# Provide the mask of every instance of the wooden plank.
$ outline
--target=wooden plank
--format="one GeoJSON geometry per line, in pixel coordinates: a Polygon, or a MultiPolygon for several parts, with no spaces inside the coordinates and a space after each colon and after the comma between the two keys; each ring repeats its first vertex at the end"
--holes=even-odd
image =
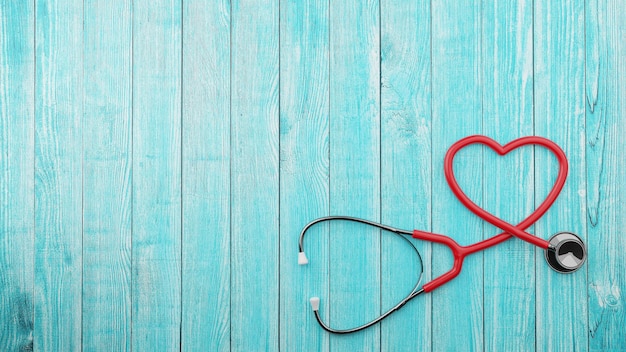
{"type": "Polygon", "coordinates": [[[624,293],[626,289],[626,258],[620,249],[626,247],[626,239],[620,231],[626,224],[623,212],[626,201],[625,171],[626,165],[623,154],[626,149],[624,138],[626,131],[623,120],[626,115],[626,46],[624,42],[626,35],[626,7],[624,1],[602,1],[588,0],[586,4],[586,126],[586,177],[588,249],[588,263],[589,337],[589,351],[626,351],[626,337],[623,332],[626,325],[626,307],[624,303],[624,293]]]}
{"type": "MultiPolygon", "coordinates": [[[[431,126],[431,72],[430,49],[430,2],[411,2],[392,0],[382,0],[381,5],[381,191],[382,222],[400,228],[429,230],[431,225],[431,175],[432,171],[431,126]]],[[[404,350],[431,350],[431,294],[426,294],[416,298],[410,303],[381,323],[381,350],[389,351],[404,350]]],[[[384,233],[381,240],[382,270],[381,290],[382,310],[386,311],[404,298],[415,284],[420,270],[419,261],[408,245],[394,236],[384,233]]],[[[416,242],[425,264],[422,284],[430,280],[431,244],[416,242]]]]}
{"type": "MultiPolygon", "coordinates": [[[[282,0],[280,4],[280,108],[280,267],[280,349],[284,351],[324,351],[329,349],[329,334],[319,327],[309,304],[309,297],[318,296],[328,302],[328,224],[318,224],[307,232],[304,245],[310,263],[305,267],[297,264],[299,234],[305,224],[316,218],[328,215],[329,209],[329,18],[329,4],[327,0],[319,0],[303,2],[282,0]]],[[[320,310],[324,317],[328,317],[328,303],[320,310]]]]}
{"type": "Polygon", "coordinates": [[[232,1],[231,42],[232,109],[231,116],[231,321],[231,349],[237,351],[264,350],[276,350],[279,345],[278,327],[279,303],[279,95],[279,3],[256,0],[232,1]]]}
{"type": "Polygon", "coordinates": [[[131,184],[131,117],[132,109],[131,100],[132,16],[130,3],[123,1],[111,1],[104,3],[88,0],[84,5],[84,42],[85,80],[83,134],[85,141],[83,152],[84,157],[83,244],[84,259],[83,264],[83,348],[90,350],[104,349],[113,351],[130,350],[131,312],[131,184]]]}
{"type": "Polygon", "coordinates": [[[182,334],[181,351],[224,351],[230,348],[230,155],[230,3],[224,0],[207,7],[207,2],[191,0],[183,2],[183,139],[182,220],[183,224],[182,261],[182,334]]]}
{"type": "MultiPolygon", "coordinates": [[[[450,236],[462,245],[469,245],[482,239],[484,225],[482,220],[472,214],[454,197],[445,180],[443,169],[443,161],[447,149],[460,138],[482,132],[481,36],[481,7],[470,3],[447,0],[432,1],[432,137],[433,142],[432,227],[433,232],[450,236]]],[[[449,283],[432,292],[432,306],[437,308],[432,311],[433,351],[483,350],[483,253],[478,253],[466,259],[461,274],[449,283]]],[[[483,185],[483,149],[473,145],[457,155],[455,162],[455,172],[460,184],[471,199],[482,205],[483,185]]],[[[445,247],[435,245],[432,254],[432,276],[436,277],[452,269],[451,252],[445,247]]]]}
{"type": "Polygon", "coordinates": [[[82,305],[82,170],[83,64],[83,12],[82,1],[35,1],[36,17],[35,136],[35,268],[35,311],[34,350],[70,351],[81,349],[82,305]]]}
{"type": "Polygon", "coordinates": [[[1,2],[0,7],[0,308],[0,320],[3,324],[0,328],[0,344],[6,351],[33,350],[33,282],[34,274],[33,259],[34,237],[34,173],[34,131],[33,127],[34,111],[34,3],[1,2]]]}
{"type": "Polygon", "coordinates": [[[133,7],[133,168],[132,245],[132,351],[178,350],[180,346],[181,294],[181,50],[181,1],[154,1],[133,7]]]}
{"type": "MultiPolygon", "coordinates": [[[[509,2],[500,0],[484,0],[482,4],[483,13],[482,68],[483,132],[503,145],[519,137],[533,135],[533,50],[532,1],[509,2]]],[[[535,276],[534,247],[525,242],[515,238],[485,252],[484,288],[483,292],[484,312],[484,350],[496,351],[533,350],[535,346],[535,276]]],[[[484,180],[483,207],[497,216],[513,224],[519,223],[535,209],[533,147],[524,147],[504,157],[499,156],[494,152],[487,150],[484,155],[483,174],[484,180]]],[[[501,233],[501,229],[485,224],[484,238],[501,233]]]]}
{"type": "MultiPolygon", "coordinates": [[[[363,1],[331,1],[330,6],[330,194],[330,213],[360,217],[375,221],[380,221],[380,35],[379,1],[375,0],[363,1]]],[[[380,289],[380,231],[360,224],[336,222],[330,224],[330,242],[329,295],[320,303],[330,312],[326,319],[335,328],[351,328],[365,323],[377,317],[381,310],[380,289]]],[[[330,336],[330,350],[380,350],[380,324],[357,334],[330,336]]]]}
{"type": "MultiPolygon", "coordinates": [[[[585,165],[585,98],[584,84],[585,80],[584,19],[584,2],[548,2],[534,1],[534,106],[535,134],[551,139],[563,149],[569,160],[569,176],[561,194],[550,210],[535,226],[537,237],[548,238],[558,231],[569,231],[577,234],[586,242],[585,165]]],[[[586,269],[567,275],[557,273],[546,264],[543,251],[536,250],[536,348],[540,350],[556,350],[571,351],[586,350],[588,345],[586,269]]],[[[535,153],[535,205],[539,204],[553,186],[558,168],[555,158],[543,148],[536,148],[535,153]]]]}

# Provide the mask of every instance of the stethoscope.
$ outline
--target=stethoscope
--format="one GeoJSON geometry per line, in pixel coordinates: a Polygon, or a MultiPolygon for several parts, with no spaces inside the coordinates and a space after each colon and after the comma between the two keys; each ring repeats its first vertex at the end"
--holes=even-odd
{"type": "Polygon", "coordinates": [[[304,251],[303,242],[306,231],[314,225],[321,222],[337,220],[351,221],[366,224],[398,235],[409,243],[416,254],[422,268],[422,260],[418,250],[405,236],[411,236],[417,239],[443,244],[451,250],[454,258],[452,269],[420,287],[422,274],[420,274],[417,282],[409,294],[396,305],[376,319],[355,328],[342,330],[331,328],[322,321],[319,312],[320,298],[311,297],[310,302],[316,318],[321,327],[328,332],[342,334],[355,332],[369,327],[379,322],[417,296],[425,292],[430,292],[453,279],[460,273],[465,257],[503,242],[514,236],[541,248],[544,249],[547,263],[556,271],[562,273],[571,273],[580,268],[586,260],[586,247],[582,240],[571,232],[561,232],[554,235],[547,241],[525,232],[527,228],[537,221],[552,205],[561,191],[567,177],[568,167],[567,159],[561,148],[553,142],[545,138],[533,136],[519,138],[503,146],[487,136],[473,135],[462,139],[453,144],[447,152],[444,161],[444,171],[448,185],[462,204],[479,217],[504,231],[503,233],[467,246],[461,246],[450,237],[425,231],[400,229],[363,219],[345,216],[329,216],[316,219],[307,224],[300,233],[299,244],[298,264],[304,265],[309,263],[304,251]],[[453,161],[457,152],[470,144],[481,144],[491,148],[500,155],[504,155],[515,149],[525,145],[537,145],[546,148],[556,156],[559,164],[559,171],[554,185],[546,198],[535,211],[517,225],[510,224],[483,209],[472,201],[461,189],[456,180],[453,169],[453,161]]]}

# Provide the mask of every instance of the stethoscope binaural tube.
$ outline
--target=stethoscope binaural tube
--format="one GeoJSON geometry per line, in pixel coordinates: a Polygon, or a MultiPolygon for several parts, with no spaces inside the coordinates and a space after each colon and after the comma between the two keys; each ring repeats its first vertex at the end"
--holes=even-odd
{"type": "Polygon", "coordinates": [[[412,231],[403,230],[399,229],[360,218],[344,216],[328,216],[313,220],[305,226],[300,234],[299,242],[298,265],[304,265],[308,264],[308,260],[304,251],[303,242],[306,231],[315,224],[326,221],[337,220],[342,220],[356,222],[366,224],[380,229],[385,230],[397,235],[408,243],[414,251],[418,259],[421,270],[417,282],[409,294],[396,305],[375,319],[367,323],[357,327],[349,329],[334,329],[325,324],[321,318],[319,311],[320,297],[312,297],[310,300],[311,306],[314,312],[316,319],[321,327],[328,332],[338,334],[344,334],[356,332],[367,328],[376,324],[403,306],[409,301],[420,294],[424,292],[423,288],[419,288],[423,273],[423,262],[420,254],[416,247],[405,236],[412,235],[412,231]]]}
{"type": "MultiPolygon", "coordinates": [[[[421,268],[423,268],[423,262],[420,254],[416,247],[404,236],[409,235],[417,239],[443,244],[451,250],[454,258],[453,267],[448,271],[420,287],[423,271],[421,270],[417,282],[409,294],[396,305],[372,321],[357,327],[349,329],[334,329],[324,323],[319,313],[320,297],[311,297],[310,303],[316,319],[321,327],[330,333],[341,334],[353,333],[367,328],[376,324],[403,306],[409,301],[422,293],[432,291],[455,278],[461,271],[464,259],[469,255],[478,252],[514,237],[507,234],[502,234],[469,246],[461,246],[449,237],[428,232],[416,230],[411,231],[398,229],[393,227],[358,218],[343,216],[329,216],[314,220],[307,224],[300,234],[299,242],[298,265],[308,265],[308,260],[304,251],[303,241],[306,231],[314,225],[321,222],[335,220],[343,220],[361,223],[392,232],[409,243],[417,255],[421,268]]],[[[556,271],[562,273],[569,273],[575,271],[582,266],[586,258],[586,249],[581,239],[572,233],[563,232],[555,235],[550,239],[550,245],[545,251],[546,261],[556,271]]]]}

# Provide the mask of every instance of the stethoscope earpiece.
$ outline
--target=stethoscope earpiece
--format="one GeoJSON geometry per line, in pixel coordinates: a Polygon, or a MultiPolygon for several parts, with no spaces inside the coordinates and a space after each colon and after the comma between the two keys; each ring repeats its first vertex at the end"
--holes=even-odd
{"type": "Polygon", "coordinates": [[[319,310],[320,298],[318,297],[311,297],[310,299],[310,303],[313,311],[317,311],[319,310]]]}
{"type": "Polygon", "coordinates": [[[299,252],[298,255],[298,264],[300,265],[304,265],[308,264],[308,258],[307,258],[305,253],[303,252],[299,252]]]}
{"type": "Polygon", "coordinates": [[[572,233],[566,232],[560,232],[551,237],[549,241],[550,247],[545,250],[545,258],[551,268],[560,273],[570,273],[579,269],[585,262],[587,254],[585,246],[583,242],[579,237],[572,233]]]}

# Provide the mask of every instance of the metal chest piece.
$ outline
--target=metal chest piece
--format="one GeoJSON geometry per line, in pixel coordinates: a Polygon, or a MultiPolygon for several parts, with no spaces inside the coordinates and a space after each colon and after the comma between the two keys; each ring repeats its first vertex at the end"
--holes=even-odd
{"type": "Polygon", "coordinates": [[[550,248],[545,251],[546,262],[556,271],[562,273],[570,273],[579,269],[585,262],[587,255],[586,247],[580,238],[573,233],[565,232],[554,234],[549,240],[550,248]]]}

